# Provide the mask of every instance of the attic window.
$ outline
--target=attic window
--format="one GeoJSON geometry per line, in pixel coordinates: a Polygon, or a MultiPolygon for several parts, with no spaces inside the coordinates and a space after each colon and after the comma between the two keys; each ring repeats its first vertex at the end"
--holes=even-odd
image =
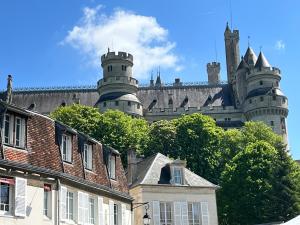
{"type": "Polygon", "coordinates": [[[168,102],[168,105],[173,105],[173,101],[171,97],[168,102]]]}
{"type": "Polygon", "coordinates": [[[174,167],[173,170],[173,178],[174,184],[179,184],[179,185],[183,184],[183,182],[182,169],[177,167],[174,167]]]}
{"type": "Polygon", "coordinates": [[[33,109],[37,106],[35,105],[37,104],[33,103],[29,105],[31,106],[28,107],[28,110],[35,110],[33,109]]]}
{"type": "Polygon", "coordinates": [[[188,102],[188,98],[187,95],[181,104],[181,107],[184,107],[188,102]]]}

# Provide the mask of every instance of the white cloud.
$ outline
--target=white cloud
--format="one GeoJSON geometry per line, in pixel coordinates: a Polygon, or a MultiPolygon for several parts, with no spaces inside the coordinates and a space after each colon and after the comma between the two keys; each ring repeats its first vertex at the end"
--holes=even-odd
{"type": "Polygon", "coordinates": [[[279,41],[276,41],[275,45],[275,49],[278,50],[284,50],[285,48],[285,43],[281,40],[277,40],[279,41]]]}
{"type": "Polygon", "coordinates": [[[125,51],[134,55],[134,76],[138,78],[146,78],[152,69],[156,70],[159,66],[163,68],[174,68],[174,70],[179,70],[183,67],[178,64],[179,58],[173,51],[176,44],[168,40],[168,30],[160,26],[154,17],[143,16],[127,11],[121,9],[117,9],[110,15],[101,12],[102,6],[98,6],[95,8],[84,8],[82,17],[79,23],[70,30],[62,43],[70,45],[86,55],[92,64],[96,66],[100,66],[100,59],[101,55],[107,52],[107,48],[110,47],[111,51],[125,51]]]}

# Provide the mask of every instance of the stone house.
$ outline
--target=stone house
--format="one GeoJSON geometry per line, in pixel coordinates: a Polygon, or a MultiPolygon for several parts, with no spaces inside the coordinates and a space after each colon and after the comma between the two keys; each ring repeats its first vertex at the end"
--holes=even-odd
{"type": "Polygon", "coordinates": [[[126,178],[118,151],[104,146],[97,141],[71,128],[40,114],[19,108],[0,101],[1,132],[0,159],[0,224],[10,225],[37,224],[43,225],[72,224],[131,225],[131,204],[133,200],[129,195],[126,178]]]}
{"type": "Polygon", "coordinates": [[[133,207],[134,216],[133,220],[135,225],[143,225],[143,216],[147,213],[151,218],[151,225],[218,225],[216,198],[216,194],[217,186],[197,175],[185,167],[185,161],[177,160],[173,160],[159,153],[144,159],[138,159],[134,151],[129,151],[128,156],[128,162],[127,175],[130,191],[130,195],[134,198],[133,207]],[[147,207],[138,207],[144,203],[147,207]]]}

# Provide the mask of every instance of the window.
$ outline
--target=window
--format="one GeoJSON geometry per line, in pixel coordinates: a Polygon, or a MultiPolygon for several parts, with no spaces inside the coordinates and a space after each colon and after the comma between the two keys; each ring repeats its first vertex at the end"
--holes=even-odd
{"type": "Polygon", "coordinates": [[[263,85],[263,81],[260,81],[259,84],[262,85],[263,85]]]}
{"type": "Polygon", "coordinates": [[[108,170],[109,168],[109,175],[111,179],[116,179],[116,155],[110,155],[109,159],[109,163],[108,168],[109,166],[108,170]]]}
{"type": "Polygon", "coordinates": [[[173,172],[174,180],[174,184],[183,184],[182,179],[183,181],[182,176],[182,170],[183,169],[179,168],[174,167],[173,172]]]}
{"type": "Polygon", "coordinates": [[[89,217],[88,220],[89,224],[95,224],[95,199],[90,197],[89,200],[89,210],[88,208],[89,214],[88,213],[89,217]]]}
{"type": "Polygon", "coordinates": [[[282,100],[283,103],[286,103],[286,98],[283,97],[282,100]]]}
{"type": "Polygon", "coordinates": [[[107,105],[107,103],[105,102],[103,102],[103,107],[106,107],[107,105]]]}
{"type": "Polygon", "coordinates": [[[270,125],[273,126],[274,126],[274,121],[270,121],[270,125]]]}
{"type": "Polygon", "coordinates": [[[74,220],[74,193],[69,191],[67,192],[66,205],[66,219],[69,220],[74,220]]]}
{"type": "Polygon", "coordinates": [[[63,161],[70,162],[72,161],[72,149],[71,136],[69,135],[62,135],[61,152],[63,161]]]}
{"type": "Polygon", "coordinates": [[[225,118],[225,121],[231,121],[231,118],[225,118]]]}
{"type": "Polygon", "coordinates": [[[260,101],[263,102],[264,101],[264,97],[260,97],[260,101]]]}
{"type": "Polygon", "coordinates": [[[93,166],[92,163],[92,145],[84,144],[84,167],[87,169],[92,170],[93,166]]]}
{"type": "Polygon", "coordinates": [[[51,194],[51,185],[47,184],[44,184],[44,204],[43,213],[46,217],[51,218],[51,201],[52,203],[51,194]]]}
{"type": "Polygon", "coordinates": [[[137,109],[140,109],[140,104],[137,104],[137,109]]]}
{"type": "Polygon", "coordinates": [[[126,71],[127,70],[127,66],[123,65],[122,66],[122,71],[126,71]]]}
{"type": "Polygon", "coordinates": [[[276,96],[272,96],[273,101],[276,101],[276,96]]]}
{"type": "Polygon", "coordinates": [[[286,133],[286,129],[285,118],[283,117],[281,117],[281,126],[283,133],[286,133]]]}
{"type": "Polygon", "coordinates": [[[10,202],[12,192],[11,189],[11,185],[8,183],[1,182],[0,185],[0,211],[7,212],[9,212],[11,207],[11,200],[10,202]]]}
{"type": "Polygon", "coordinates": [[[249,99],[249,104],[252,104],[252,99],[249,99]]]}
{"type": "Polygon", "coordinates": [[[4,121],[4,132],[3,138],[4,144],[12,145],[12,146],[20,148],[25,148],[26,136],[26,122],[25,118],[23,118],[9,114],[5,114],[4,121]]]}
{"type": "Polygon", "coordinates": [[[118,221],[119,223],[118,218],[119,208],[117,204],[114,204],[114,225],[118,225],[118,221]]]}
{"type": "Polygon", "coordinates": [[[108,72],[111,72],[112,70],[112,65],[109,65],[107,68],[108,72]]]}
{"type": "Polygon", "coordinates": [[[160,202],[160,225],[172,225],[172,206],[170,202],[160,202]]]}
{"type": "Polygon", "coordinates": [[[118,106],[119,104],[119,102],[117,101],[115,101],[115,106],[118,106]]]}
{"type": "Polygon", "coordinates": [[[131,106],[131,102],[129,100],[128,102],[128,106],[131,106]]]}
{"type": "Polygon", "coordinates": [[[194,202],[192,203],[188,203],[188,215],[189,225],[201,225],[201,221],[200,208],[200,202],[194,202]]]}

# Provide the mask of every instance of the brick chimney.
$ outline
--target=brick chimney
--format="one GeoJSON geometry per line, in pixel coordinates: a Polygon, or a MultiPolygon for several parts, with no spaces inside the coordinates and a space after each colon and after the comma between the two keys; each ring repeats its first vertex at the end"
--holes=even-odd
{"type": "Polygon", "coordinates": [[[127,151],[127,176],[128,184],[130,185],[135,181],[136,177],[136,173],[138,160],[137,158],[136,151],[132,149],[131,149],[127,151]]]}

